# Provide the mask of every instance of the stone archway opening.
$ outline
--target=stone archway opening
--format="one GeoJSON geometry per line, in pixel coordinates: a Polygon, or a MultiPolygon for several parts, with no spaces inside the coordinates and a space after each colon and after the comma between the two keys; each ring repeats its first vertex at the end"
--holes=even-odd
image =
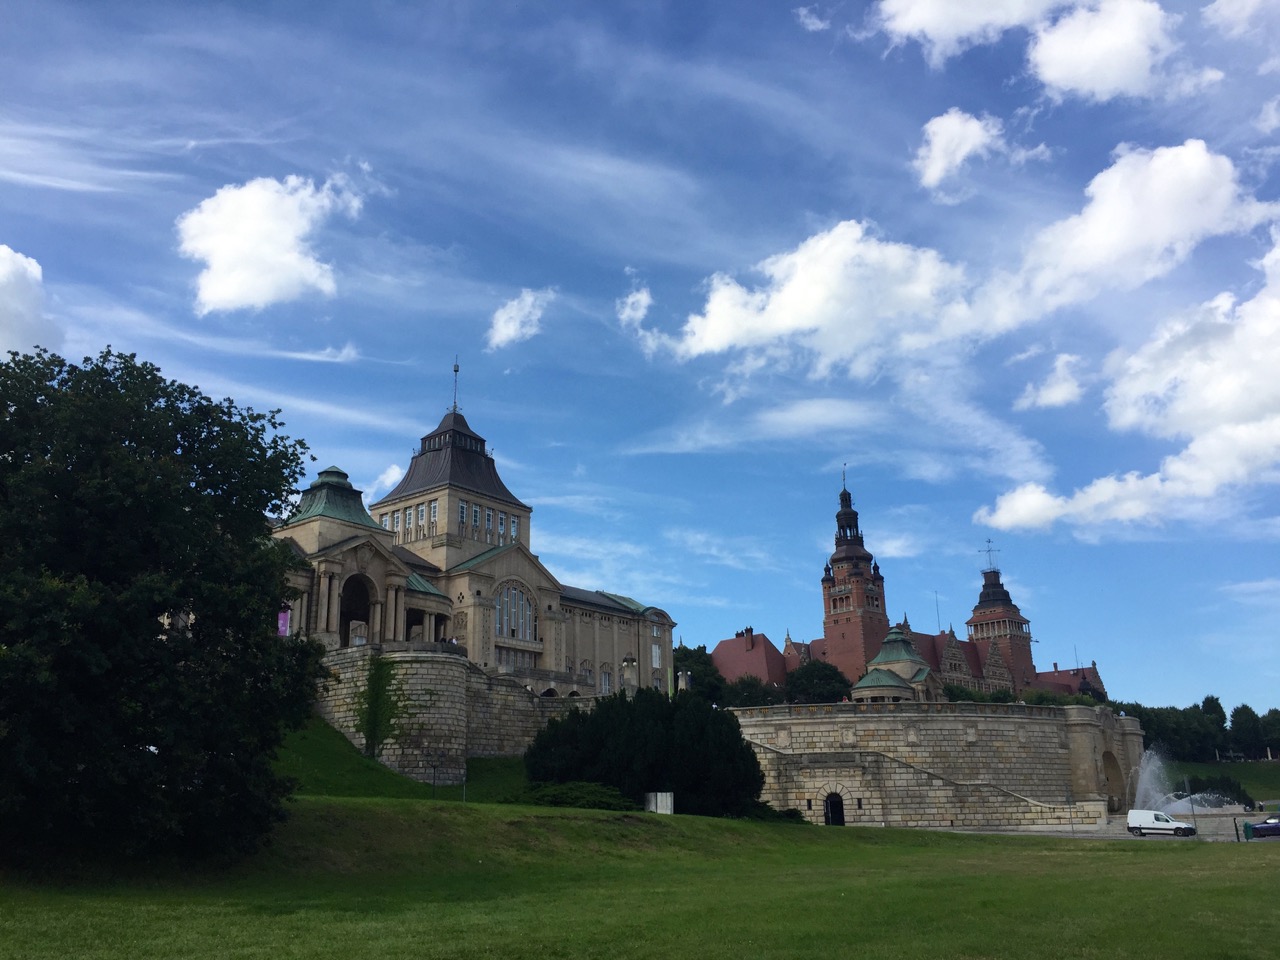
{"type": "Polygon", "coordinates": [[[831,792],[824,797],[823,803],[824,825],[829,826],[845,826],[844,799],[839,793],[831,792]]]}
{"type": "Polygon", "coordinates": [[[559,696],[558,691],[554,688],[546,688],[539,696],[543,698],[555,698],[559,696]]]}
{"type": "Polygon", "coordinates": [[[1108,812],[1113,813],[1127,812],[1132,802],[1131,789],[1136,788],[1136,784],[1126,784],[1123,771],[1114,753],[1108,750],[1102,754],[1102,762],[1104,781],[1103,790],[1107,799],[1108,812]]]}
{"type": "Polygon", "coordinates": [[[373,585],[366,577],[357,575],[349,578],[343,585],[340,597],[339,642],[340,647],[350,647],[355,639],[364,637],[367,643],[373,599],[373,585]]]}

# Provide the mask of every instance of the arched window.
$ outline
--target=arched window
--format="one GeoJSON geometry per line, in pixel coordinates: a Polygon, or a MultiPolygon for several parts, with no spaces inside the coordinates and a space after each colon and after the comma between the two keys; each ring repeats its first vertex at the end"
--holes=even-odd
{"type": "Polygon", "coordinates": [[[510,581],[503,584],[498,588],[496,600],[495,634],[497,637],[523,640],[536,640],[536,623],[535,618],[536,598],[519,583],[514,581],[510,581]]]}

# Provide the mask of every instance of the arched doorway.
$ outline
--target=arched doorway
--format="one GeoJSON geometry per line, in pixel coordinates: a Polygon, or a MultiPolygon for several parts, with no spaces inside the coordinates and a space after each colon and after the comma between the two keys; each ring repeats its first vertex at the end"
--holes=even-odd
{"type": "Polygon", "coordinates": [[[844,805],[842,795],[833,792],[826,795],[823,802],[824,824],[828,826],[845,826],[844,805]]]}
{"type": "Polygon", "coordinates": [[[1110,751],[1104,751],[1102,758],[1103,775],[1105,779],[1103,786],[1103,791],[1108,800],[1108,811],[1112,813],[1119,813],[1127,811],[1133,802],[1129,790],[1137,784],[1129,785],[1125,783],[1124,775],[1116,756],[1110,751]]]}
{"type": "MultiPolygon", "coordinates": [[[[362,576],[357,575],[349,578],[343,585],[340,598],[340,647],[349,647],[352,642],[352,623],[369,625],[372,605],[372,583],[362,576]]],[[[367,632],[362,635],[367,637],[367,632]]]]}

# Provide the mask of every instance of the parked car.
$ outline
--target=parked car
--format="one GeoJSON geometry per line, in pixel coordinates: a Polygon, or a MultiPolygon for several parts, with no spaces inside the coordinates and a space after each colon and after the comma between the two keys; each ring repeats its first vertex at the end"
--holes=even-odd
{"type": "Polygon", "coordinates": [[[1195,826],[1173,819],[1163,812],[1148,810],[1130,810],[1128,816],[1128,831],[1135,836],[1143,836],[1149,834],[1167,834],[1179,837],[1195,836],[1196,832],[1195,826]]]}
{"type": "Polygon", "coordinates": [[[1280,815],[1271,815],[1260,822],[1252,824],[1252,833],[1254,838],[1271,837],[1280,837],[1280,815]]]}

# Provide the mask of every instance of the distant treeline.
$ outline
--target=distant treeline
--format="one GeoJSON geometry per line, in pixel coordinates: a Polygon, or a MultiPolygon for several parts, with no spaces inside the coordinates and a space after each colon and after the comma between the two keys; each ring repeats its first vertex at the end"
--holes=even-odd
{"type": "Polygon", "coordinates": [[[1112,702],[1114,711],[1138,718],[1143,728],[1147,745],[1160,750],[1171,760],[1201,762],[1231,759],[1248,760],[1265,759],[1269,747],[1272,758],[1280,758],[1280,709],[1272,708],[1261,716],[1248,704],[1240,704],[1231,711],[1230,722],[1219,698],[1211,695],[1198,704],[1183,708],[1171,707],[1148,707],[1134,702],[1112,702]]]}

